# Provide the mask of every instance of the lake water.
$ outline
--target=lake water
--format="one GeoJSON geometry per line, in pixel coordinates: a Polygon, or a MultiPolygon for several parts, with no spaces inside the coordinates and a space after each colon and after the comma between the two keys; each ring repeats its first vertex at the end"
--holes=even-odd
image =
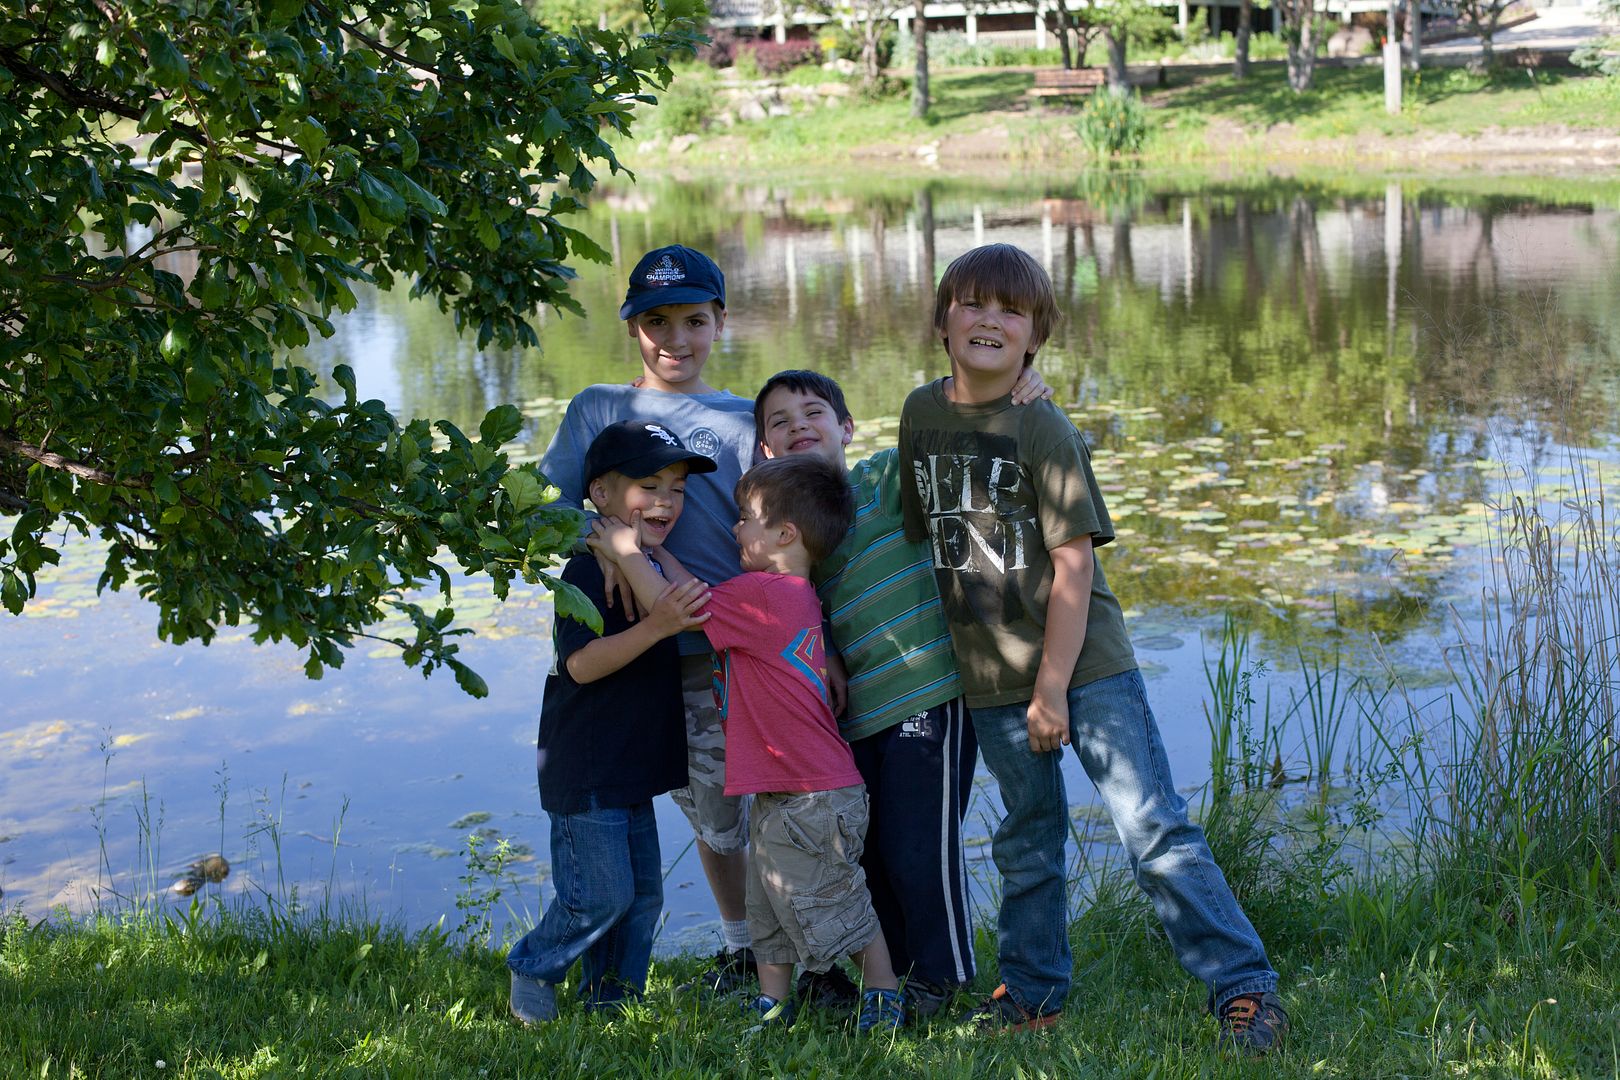
{"type": "MultiPolygon", "coordinates": [[[[613,267],[585,265],[573,291],[589,315],[542,320],[543,352],[477,351],[432,305],[372,294],[305,358],[319,370],[351,364],[364,396],[384,398],[400,415],[447,418],[470,430],[489,406],[517,401],[531,420],[514,452],[538,456],[571,394],[588,383],[629,381],[639,364],[616,314],[626,270],[646,248],[676,240],[711,252],[728,272],[729,320],[706,377],[745,396],[777,369],[813,366],[841,380],[857,420],[855,455],[892,443],[905,392],[947,367],[927,327],[933,279],[954,256],[983,241],[1018,243],[1049,268],[1064,317],[1038,365],[1089,440],[1120,536],[1103,558],[1125,606],[1179,781],[1190,790],[1208,779],[1204,659],[1226,613],[1251,625],[1277,703],[1298,683],[1298,656],[1338,644],[1351,670],[1372,670],[1374,646],[1418,683],[1438,684],[1451,611],[1478,608],[1495,500],[1589,462],[1614,498],[1620,431],[1616,375],[1620,330],[1620,198],[1551,194],[1471,196],[1422,182],[1333,187],[1285,183],[1176,190],[1122,175],[1024,179],[998,188],[967,180],[634,185],[601,192],[583,225],[614,257],[613,267]]],[[[38,918],[54,907],[87,911],[97,895],[178,903],[163,891],[194,857],[220,850],[236,868],[213,894],[457,927],[466,871],[465,836],[508,839],[517,857],[494,915],[498,926],[533,915],[542,896],[547,828],[535,794],[533,739],[549,658],[549,597],[524,587],[500,605],[476,581],[462,584],[454,607],[481,632],[463,654],[489,681],[487,700],[465,698],[447,675],[425,681],[388,653],[354,652],[343,669],[307,682],[297,653],[224,634],[210,647],[158,643],[155,614],[132,594],[96,596],[97,552],[75,543],[23,617],[0,621],[0,900],[38,918]]],[[[683,820],[661,799],[669,917],[659,948],[712,948],[718,925],[683,820]]],[[[981,835],[995,804],[987,790],[969,828],[981,835]]],[[[1071,755],[1071,801],[1092,799],[1071,755]]],[[[992,879],[980,845],[975,877],[992,879]]]]}

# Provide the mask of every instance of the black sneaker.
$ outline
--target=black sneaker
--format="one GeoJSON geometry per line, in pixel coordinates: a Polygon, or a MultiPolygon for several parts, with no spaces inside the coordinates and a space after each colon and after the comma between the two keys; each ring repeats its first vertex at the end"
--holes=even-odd
{"type": "Polygon", "coordinates": [[[908,1023],[916,1023],[930,1019],[943,1011],[954,994],[954,989],[913,976],[907,978],[902,988],[902,996],[908,1023]]]}
{"type": "Polygon", "coordinates": [[[851,1011],[862,998],[859,989],[840,966],[836,964],[824,972],[817,973],[808,971],[801,972],[795,987],[796,998],[802,1005],[833,1011],[851,1011]]]}
{"type": "Polygon", "coordinates": [[[697,993],[704,996],[724,996],[748,989],[751,983],[757,986],[757,967],[752,949],[745,948],[737,951],[722,950],[715,955],[707,969],[693,979],[676,987],[678,993],[697,993]]]}
{"type": "Polygon", "coordinates": [[[1056,1024],[1061,1012],[1037,1013],[1026,1010],[1015,1002],[1008,992],[1006,985],[1002,984],[963,1018],[963,1025],[977,1032],[989,1033],[1002,1032],[1031,1032],[1049,1028],[1056,1024]]]}
{"type": "Polygon", "coordinates": [[[1262,1055],[1280,1046],[1287,1034],[1289,1027],[1289,1018],[1276,993],[1267,992],[1259,994],[1243,994],[1229,1000],[1220,1008],[1218,1016],[1219,1031],[1218,1044],[1222,1047],[1230,1046],[1255,1055],[1262,1055]]]}

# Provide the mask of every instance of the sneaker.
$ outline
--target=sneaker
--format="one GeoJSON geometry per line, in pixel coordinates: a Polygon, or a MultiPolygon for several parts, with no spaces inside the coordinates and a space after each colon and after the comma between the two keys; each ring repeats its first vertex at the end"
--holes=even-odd
{"type": "Polygon", "coordinates": [[[1288,1032],[1289,1018],[1278,996],[1270,991],[1258,994],[1242,994],[1229,1000],[1220,1008],[1218,1016],[1219,1031],[1218,1046],[1231,1046],[1255,1055],[1264,1054],[1282,1044],[1288,1032]]]}
{"type": "Polygon", "coordinates": [[[554,987],[550,984],[521,975],[514,971],[511,975],[510,1010],[513,1016],[526,1025],[533,1025],[556,1020],[559,1016],[554,987]]]}
{"type": "Polygon", "coordinates": [[[795,987],[795,997],[802,1005],[833,1011],[852,1010],[861,1000],[860,990],[841,967],[836,964],[824,972],[818,973],[807,971],[801,973],[795,987]]]}
{"type": "Polygon", "coordinates": [[[757,1017],[760,1026],[778,1027],[787,1028],[792,1026],[796,1017],[796,1005],[792,999],[781,1001],[764,994],[760,994],[742,1004],[742,1009],[745,1014],[751,1014],[757,1017]]]}
{"type": "Polygon", "coordinates": [[[916,1023],[930,1019],[942,1012],[953,996],[955,989],[912,976],[907,978],[902,989],[902,999],[909,1023],[916,1023]]]}
{"type": "Polygon", "coordinates": [[[868,989],[861,994],[861,1006],[857,1027],[858,1033],[867,1034],[872,1032],[889,1033],[895,1031],[905,1023],[906,1014],[900,991],[896,989],[868,989]]]}
{"type": "Polygon", "coordinates": [[[746,989],[751,981],[757,980],[757,968],[753,952],[748,947],[735,951],[722,950],[715,955],[707,969],[695,978],[676,987],[678,993],[698,993],[705,996],[725,996],[746,989]]]}
{"type": "Polygon", "coordinates": [[[1021,1032],[1041,1030],[1056,1025],[1061,1012],[1035,1013],[1026,1010],[1014,1001],[1004,983],[999,986],[964,1018],[964,1025],[982,1032],[1021,1032]]]}

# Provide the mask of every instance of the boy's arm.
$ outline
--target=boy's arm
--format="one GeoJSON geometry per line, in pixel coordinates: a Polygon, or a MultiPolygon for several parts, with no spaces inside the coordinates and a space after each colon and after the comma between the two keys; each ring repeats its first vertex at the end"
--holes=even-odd
{"type": "Polygon", "coordinates": [[[1034,694],[1026,714],[1031,750],[1037,753],[1059,750],[1070,742],[1067,691],[1086,636],[1095,561],[1091,536],[1084,535],[1048,550],[1054,569],[1054,580],[1047,608],[1043,653],[1036,677],[1034,694]]]}
{"type": "MultiPolygon", "coordinates": [[[[588,543],[593,552],[615,564],[621,580],[630,587],[638,603],[650,610],[670,582],[655,568],[640,544],[639,514],[632,514],[632,523],[626,524],[614,519],[598,519],[588,543]]],[[[668,572],[681,577],[677,584],[685,585],[695,580],[680,563],[671,557],[668,572]]]]}
{"type": "Polygon", "coordinates": [[[575,682],[583,685],[615,673],[640,656],[656,643],[683,630],[700,626],[709,616],[695,613],[707,602],[707,593],[700,582],[692,579],[683,584],[670,584],[661,590],[646,617],[619,633],[597,638],[569,654],[564,663],[570,676],[575,682]]]}

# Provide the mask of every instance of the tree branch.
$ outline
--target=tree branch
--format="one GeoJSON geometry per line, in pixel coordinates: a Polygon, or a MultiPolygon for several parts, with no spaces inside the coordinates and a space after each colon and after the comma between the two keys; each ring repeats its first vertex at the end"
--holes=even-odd
{"type": "Polygon", "coordinates": [[[418,62],[360,30],[356,25],[344,21],[322,3],[316,2],[311,5],[328,17],[346,33],[364,43],[377,52],[390,58],[403,65],[430,75],[437,79],[447,79],[451,81],[461,82],[465,80],[458,75],[444,73],[435,67],[418,62]]]}
{"type": "Polygon", "coordinates": [[[75,476],[97,483],[110,486],[118,484],[117,478],[101,469],[76,461],[34,445],[0,435],[0,450],[5,450],[30,459],[49,468],[65,471],[75,476]]]}

